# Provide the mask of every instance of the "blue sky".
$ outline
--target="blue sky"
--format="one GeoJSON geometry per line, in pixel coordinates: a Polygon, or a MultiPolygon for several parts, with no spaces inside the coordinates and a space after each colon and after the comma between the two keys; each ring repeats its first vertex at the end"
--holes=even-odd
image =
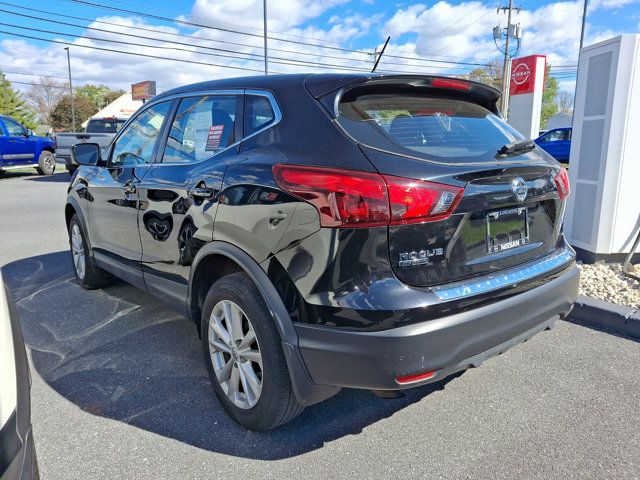
{"type": "MultiPolygon", "coordinates": [[[[8,0],[0,9],[80,25],[73,27],[0,12],[0,31],[46,38],[71,43],[72,67],[77,83],[106,83],[114,87],[126,88],[129,83],[147,79],[157,79],[160,89],[210,78],[248,74],[263,69],[261,59],[262,0],[86,0],[87,2],[200,23],[217,29],[191,27],[124,12],[117,12],[72,0],[8,0]],[[139,53],[148,57],[139,57],[85,47],[95,47],[139,53]],[[58,33],[33,32],[25,28],[54,31],[58,33]],[[178,59],[182,62],[153,58],[159,56],[178,59]],[[232,33],[227,30],[243,31],[250,35],[232,33]],[[130,35],[147,36],[147,41],[130,35]],[[84,18],[79,21],[63,15],[84,18]]],[[[291,72],[368,69],[374,48],[381,46],[388,34],[392,37],[387,56],[379,65],[382,70],[428,73],[463,74],[478,65],[500,58],[491,36],[491,27],[497,24],[506,25],[506,16],[496,13],[497,3],[477,1],[397,2],[372,0],[269,0],[269,34],[282,40],[270,40],[271,71],[291,72]]],[[[573,90],[583,0],[560,1],[526,0],[515,4],[522,9],[514,18],[524,30],[520,54],[546,54],[563,89],[573,90]]],[[[66,73],[65,45],[30,39],[0,33],[0,67],[17,88],[26,89],[41,76],[64,77],[66,73]]],[[[590,0],[586,45],[623,33],[640,33],[640,0],[590,0]]]]}

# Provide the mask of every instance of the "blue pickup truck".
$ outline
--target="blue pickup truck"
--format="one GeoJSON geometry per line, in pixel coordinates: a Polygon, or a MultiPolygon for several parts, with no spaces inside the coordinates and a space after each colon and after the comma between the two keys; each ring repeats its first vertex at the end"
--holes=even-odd
{"type": "Polygon", "coordinates": [[[563,127],[549,130],[544,133],[535,139],[535,143],[560,162],[565,163],[569,163],[572,131],[572,127],[563,127]]]}
{"type": "Polygon", "coordinates": [[[56,165],[54,154],[55,144],[51,139],[34,135],[32,131],[28,129],[10,117],[0,115],[0,176],[7,170],[32,166],[42,175],[49,175],[54,173],[56,165]]]}

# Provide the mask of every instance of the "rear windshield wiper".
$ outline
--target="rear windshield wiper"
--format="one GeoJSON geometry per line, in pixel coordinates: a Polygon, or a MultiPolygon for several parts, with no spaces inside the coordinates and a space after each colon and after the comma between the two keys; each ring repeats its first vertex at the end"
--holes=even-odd
{"type": "Polygon", "coordinates": [[[534,140],[531,139],[521,140],[522,141],[512,142],[504,145],[498,150],[497,154],[500,156],[507,156],[511,154],[517,153],[521,153],[529,151],[535,148],[534,140]]]}

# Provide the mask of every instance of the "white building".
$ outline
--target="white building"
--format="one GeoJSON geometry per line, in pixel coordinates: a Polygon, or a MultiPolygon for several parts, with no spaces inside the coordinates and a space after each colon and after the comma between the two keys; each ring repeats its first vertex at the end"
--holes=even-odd
{"type": "MultiPolygon", "coordinates": [[[[90,118],[122,118],[127,119],[144,104],[139,100],[133,100],[131,93],[125,93],[108,105],[96,113],[90,118]]],[[[85,128],[88,120],[81,125],[85,128]]]]}

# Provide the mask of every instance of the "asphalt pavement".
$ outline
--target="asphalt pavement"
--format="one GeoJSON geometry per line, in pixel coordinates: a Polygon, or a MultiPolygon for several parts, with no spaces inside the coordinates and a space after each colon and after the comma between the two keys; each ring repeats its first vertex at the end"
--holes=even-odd
{"type": "Polygon", "coordinates": [[[383,400],[366,391],[344,390],[334,398],[309,408],[294,421],[271,433],[254,433],[240,428],[224,414],[209,384],[195,328],[185,318],[169,310],[146,293],[122,283],[101,291],[82,291],[73,279],[64,220],[64,202],[69,175],[63,172],[49,177],[10,173],[0,181],[0,262],[3,276],[17,303],[31,361],[34,434],[42,479],[298,479],[313,478],[386,479],[490,479],[640,478],[640,342],[560,321],[554,330],[545,332],[474,369],[436,384],[411,390],[401,399],[383,400]]]}

